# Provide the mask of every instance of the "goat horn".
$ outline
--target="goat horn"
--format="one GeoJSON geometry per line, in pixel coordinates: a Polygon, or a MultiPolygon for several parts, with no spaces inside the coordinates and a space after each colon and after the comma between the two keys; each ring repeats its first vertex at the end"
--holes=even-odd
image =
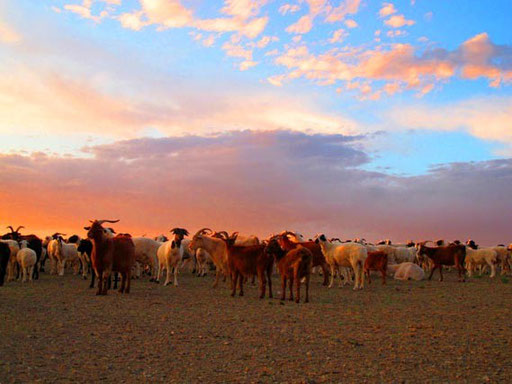
{"type": "Polygon", "coordinates": [[[233,232],[230,237],[230,238],[234,238],[238,236],[239,234],[239,232],[233,232]]]}
{"type": "Polygon", "coordinates": [[[7,226],[7,228],[11,230],[12,234],[13,233],[15,232],[12,226],[7,226]]]}
{"type": "Polygon", "coordinates": [[[16,230],[15,232],[18,232],[20,229],[25,228],[24,226],[19,226],[16,230]]]}
{"type": "Polygon", "coordinates": [[[209,228],[203,228],[196,232],[196,235],[195,233],[194,237],[200,235],[205,234],[206,231],[210,231],[210,233],[214,232],[209,228]]]}
{"type": "Polygon", "coordinates": [[[98,224],[100,224],[100,225],[104,223],[116,223],[120,221],[119,219],[115,220],[109,220],[105,219],[103,220],[97,220],[98,224]]]}

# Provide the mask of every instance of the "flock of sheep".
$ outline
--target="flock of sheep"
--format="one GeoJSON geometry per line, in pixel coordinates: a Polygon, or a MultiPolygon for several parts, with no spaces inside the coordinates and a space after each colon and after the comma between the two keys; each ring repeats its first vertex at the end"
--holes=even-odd
{"type": "Polygon", "coordinates": [[[470,239],[465,245],[457,241],[447,244],[442,241],[399,244],[394,244],[389,240],[371,244],[362,239],[343,241],[337,238],[328,239],[323,233],[307,241],[300,233],[285,231],[262,241],[255,236],[240,236],[237,231],[231,235],[224,231],[215,232],[207,228],[200,229],[188,240],[189,232],[183,228],[173,228],[171,240],[162,234],[154,239],[143,237],[133,237],[128,234],[116,234],[112,228],[104,227],[104,223],[115,223],[119,220],[95,220],[86,228],[87,232],[85,239],[75,235],[65,239],[63,234],[57,233],[42,239],[34,235],[23,235],[19,232],[23,227],[16,229],[9,227],[10,232],[3,235],[0,241],[0,285],[3,285],[5,274],[8,282],[19,279],[24,282],[36,279],[49,261],[49,274],[64,276],[66,266],[70,266],[85,279],[91,271],[91,287],[95,287],[95,278],[99,278],[97,294],[106,294],[111,284],[111,277],[116,271],[122,278],[120,291],[129,293],[131,279],[147,274],[151,281],[159,282],[165,269],[166,273],[164,284],[178,285],[178,271],[188,265],[197,276],[205,276],[209,270],[215,270],[216,275],[214,287],[218,286],[219,278],[230,278],[233,297],[237,290],[243,296],[243,285],[248,279],[258,277],[261,297],[265,297],[268,285],[268,295],[272,298],[272,276],[276,268],[281,278],[281,299],[285,299],[288,287],[290,300],[300,301],[301,284],[305,285],[305,301],[309,301],[309,281],[312,273],[321,272],[324,278],[324,285],[333,286],[335,277],[339,278],[340,285],[353,285],[353,290],[364,289],[365,277],[371,282],[371,271],[381,272],[383,285],[387,276],[405,280],[423,280],[426,272],[430,272],[429,280],[437,268],[442,281],[443,266],[456,268],[459,273],[459,280],[464,281],[466,271],[469,277],[478,270],[481,275],[489,269],[491,278],[496,276],[499,270],[501,274],[509,274],[512,245],[480,248],[470,239]]]}

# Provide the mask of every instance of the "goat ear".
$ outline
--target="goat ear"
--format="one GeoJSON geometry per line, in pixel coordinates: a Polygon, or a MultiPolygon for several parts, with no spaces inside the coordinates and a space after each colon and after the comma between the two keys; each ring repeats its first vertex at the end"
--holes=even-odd
{"type": "Polygon", "coordinates": [[[176,245],[174,239],[171,244],[171,248],[174,249],[176,245]]]}
{"type": "Polygon", "coordinates": [[[88,227],[84,227],[85,230],[90,230],[91,227],[89,225],[88,227]]]}

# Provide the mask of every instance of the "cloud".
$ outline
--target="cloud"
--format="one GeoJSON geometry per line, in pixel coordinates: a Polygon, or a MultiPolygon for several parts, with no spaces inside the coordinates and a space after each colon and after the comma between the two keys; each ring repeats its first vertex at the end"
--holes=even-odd
{"type": "MultiPolygon", "coordinates": [[[[253,90],[247,91],[233,89],[224,83],[223,90],[203,92],[203,88],[185,90],[185,87],[168,87],[167,83],[156,85],[146,84],[146,78],[130,85],[139,91],[135,94],[130,94],[108,91],[104,83],[111,84],[107,77],[98,82],[88,80],[77,80],[72,77],[50,71],[24,68],[4,73],[0,72],[0,132],[10,133],[14,127],[19,127],[20,133],[38,133],[43,126],[47,133],[66,134],[73,126],[73,133],[92,133],[100,136],[115,137],[133,137],[149,128],[155,128],[167,134],[183,134],[187,133],[210,134],[215,131],[249,129],[262,130],[285,129],[334,133],[351,133],[359,130],[358,124],[349,118],[319,110],[311,100],[282,93],[267,93],[253,90]]],[[[242,65],[249,67],[254,64],[250,53],[234,46],[230,54],[239,55],[244,59],[242,65]]]]}
{"type": "Polygon", "coordinates": [[[313,27],[313,23],[315,18],[321,15],[324,17],[324,21],[331,23],[339,22],[345,19],[346,16],[350,14],[355,14],[358,12],[360,4],[360,0],[345,0],[340,2],[339,6],[335,7],[331,6],[330,2],[326,0],[304,0],[308,3],[309,9],[308,14],[304,15],[295,23],[287,27],[286,30],[288,33],[305,34],[309,32],[313,27]]]}
{"type": "Polygon", "coordinates": [[[286,31],[289,33],[301,34],[305,34],[309,32],[312,28],[313,24],[313,20],[312,16],[308,15],[304,15],[306,16],[303,16],[295,23],[286,28],[286,31]]]}
{"type": "Polygon", "coordinates": [[[441,131],[465,131],[480,139],[504,143],[505,147],[501,152],[502,155],[512,156],[512,97],[488,97],[484,98],[477,98],[441,105],[430,105],[422,104],[406,106],[402,105],[398,108],[392,109],[387,116],[390,125],[403,129],[421,129],[441,131]]]}
{"type": "Polygon", "coordinates": [[[372,82],[381,81],[401,84],[399,89],[415,89],[423,93],[437,83],[456,77],[468,79],[487,78],[492,86],[496,87],[503,83],[512,82],[512,47],[507,45],[497,45],[491,42],[487,34],[483,33],[465,41],[454,51],[430,47],[419,53],[415,47],[409,44],[393,44],[388,47],[381,47],[366,50],[354,48],[332,49],[324,53],[315,54],[310,52],[306,46],[291,47],[275,59],[275,63],[289,69],[286,79],[294,79],[304,77],[313,81],[320,85],[330,85],[340,81],[351,81],[360,79],[372,82]]]}
{"type": "Polygon", "coordinates": [[[390,3],[383,3],[383,5],[379,12],[379,16],[382,18],[386,17],[393,14],[397,12],[396,7],[395,9],[394,4],[390,3]]]}
{"type": "Polygon", "coordinates": [[[288,13],[294,13],[299,11],[300,10],[300,6],[296,4],[292,4],[286,3],[288,4],[284,4],[279,7],[278,12],[283,15],[285,15],[288,13]]]}
{"type": "Polygon", "coordinates": [[[22,37],[20,33],[19,33],[11,26],[5,22],[1,20],[0,21],[0,42],[6,44],[11,45],[16,44],[22,41],[22,37]]]}
{"type": "Polygon", "coordinates": [[[330,43],[332,44],[343,41],[344,38],[348,35],[345,31],[344,29],[339,29],[335,31],[334,31],[331,38],[329,40],[330,43]]]}
{"type": "Polygon", "coordinates": [[[395,28],[400,28],[404,26],[410,26],[415,24],[416,23],[412,20],[408,20],[402,15],[393,15],[388,19],[383,22],[388,26],[395,28]]]}
{"type": "Polygon", "coordinates": [[[429,238],[464,239],[470,236],[484,244],[495,244],[508,238],[508,224],[512,219],[508,198],[512,192],[512,160],[449,164],[438,166],[425,175],[402,177],[367,171],[361,169],[371,158],[358,147],[365,138],[339,135],[315,135],[280,130],[267,132],[244,131],[222,134],[208,138],[195,136],[134,139],[86,148],[92,157],[85,159],[48,156],[38,153],[29,156],[0,155],[0,170],[4,187],[0,191],[1,224],[21,223],[30,229],[41,228],[42,234],[66,228],[81,233],[81,227],[91,218],[121,218],[116,229],[136,235],[161,233],[178,224],[192,231],[205,225],[222,230],[234,230],[264,236],[283,229],[292,228],[310,235],[319,232],[346,238],[361,236],[371,240],[388,237],[398,241],[429,238]]]}
{"type": "Polygon", "coordinates": [[[356,21],[349,19],[348,20],[344,20],[346,21],[344,22],[347,27],[353,29],[351,28],[355,28],[358,27],[358,23],[356,21]]]}
{"type": "MultiPolygon", "coordinates": [[[[83,0],[82,5],[76,4],[66,4],[62,7],[68,11],[76,14],[83,18],[91,20],[95,22],[100,22],[104,18],[108,16],[108,11],[104,9],[100,11],[98,15],[93,15],[91,9],[93,4],[93,0],[83,0]]],[[[114,4],[118,2],[111,2],[106,1],[106,3],[114,4]]]]}

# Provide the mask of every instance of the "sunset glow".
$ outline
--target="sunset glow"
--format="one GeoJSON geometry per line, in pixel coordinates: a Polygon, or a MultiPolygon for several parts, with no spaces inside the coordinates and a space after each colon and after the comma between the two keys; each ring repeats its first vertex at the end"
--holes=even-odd
{"type": "Polygon", "coordinates": [[[200,226],[263,236],[286,229],[299,231],[309,237],[319,232],[342,238],[414,240],[444,238],[448,240],[474,238],[483,244],[509,243],[512,212],[512,65],[511,1],[421,0],[410,1],[326,0],[271,1],[267,0],[0,0],[0,227],[24,225],[27,231],[42,236],[52,232],[81,233],[89,219],[120,219],[117,229],[138,236],[155,236],[179,225],[192,231],[200,226]]]}

